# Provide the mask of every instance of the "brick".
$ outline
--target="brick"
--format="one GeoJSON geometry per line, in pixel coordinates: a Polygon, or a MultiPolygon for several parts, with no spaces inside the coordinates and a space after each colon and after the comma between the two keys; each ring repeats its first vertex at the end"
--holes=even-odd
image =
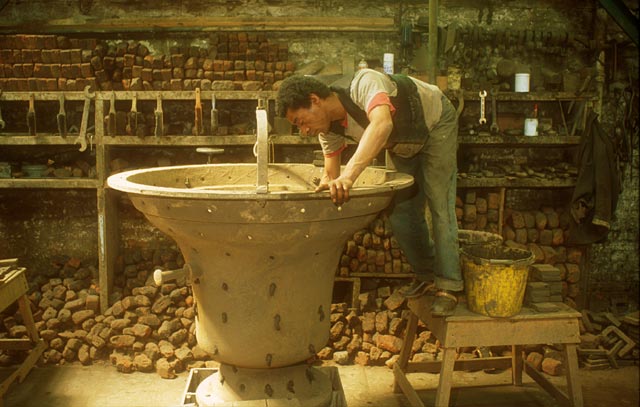
{"type": "Polygon", "coordinates": [[[564,372],[564,366],[562,361],[553,358],[547,357],[542,362],[541,367],[542,371],[550,375],[555,376],[562,375],[564,372]]]}
{"type": "Polygon", "coordinates": [[[123,65],[126,67],[131,67],[134,65],[135,59],[135,55],[131,54],[125,54],[123,57],[123,65]]]}
{"type": "Polygon", "coordinates": [[[71,49],[70,51],[69,49],[70,57],[70,63],[77,64],[83,63],[82,62],[82,50],[80,49],[71,49]]]}
{"type": "Polygon", "coordinates": [[[95,57],[92,57],[90,62],[95,72],[96,71],[102,70],[103,67],[101,58],[97,56],[93,56],[95,57]]]}
{"type": "Polygon", "coordinates": [[[81,76],[84,78],[92,77],[93,76],[93,72],[92,65],[89,63],[81,63],[80,66],[81,76]]]}
{"type": "Polygon", "coordinates": [[[152,81],[153,79],[153,72],[151,68],[143,68],[141,72],[141,77],[143,81],[152,81]]]}
{"type": "MultiPolygon", "coordinates": [[[[466,222],[474,222],[476,218],[477,214],[476,210],[476,206],[472,204],[465,204],[463,208],[463,220],[466,222]]],[[[474,200],[475,202],[475,197],[474,200]]]]}
{"type": "Polygon", "coordinates": [[[71,65],[72,64],[61,64],[61,76],[66,78],[69,79],[75,79],[76,77],[72,74],[71,65]]]}
{"type": "Polygon", "coordinates": [[[550,282],[561,281],[560,277],[560,273],[559,269],[555,267],[548,264],[535,264],[530,266],[529,272],[531,280],[536,281],[550,282]]]}
{"type": "Polygon", "coordinates": [[[102,61],[103,66],[105,70],[110,71],[112,71],[114,68],[115,70],[115,58],[110,56],[105,56],[102,61]]]}
{"type": "Polygon", "coordinates": [[[522,244],[526,244],[528,236],[527,231],[525,228],[520,228],[515,230],[515,241],[518,243],[522,244]]]}
{"type": "Polygon", "coordinates": [[[174,66],[172,75],[174,79],[183,79],[185,76],[184,69],[180,67],[175,67],[174,66]]]}
{"type": "MultiPolygon", "coordinates": [[[[182,80],[180,79],[172,79],[170,83],[171,85],[171,90],[182,90],[182,80]]],[[[174,69],[175,71],[175,68],[174,69]]]]}
{"type": "Polygon", "coordinates": [[[531,364],[533,368],[537,370],[541,370],[541,368],[542,362],[544,358],[543,355],[537,352],[530,352],[527,356],[526,361],[531,364]]]}
{"type": "Polygon", "coordinates": [[[70,64],[71,62],[71,50],[67,49],[61,49],[60,52],[60,62],[64,64],[70,64]]]}
{"type": "Polygon", "coordinates": [[[76,64],[70,64],[70,69],[71,77],[76,78],[82,78],[83,76],[80,62],[76,64]]]}
{"type": "Polygon", "coordinates": [[[82,49],[81,54],[81,62],[84,63],[90,63],[93,56],[93,54],[91,50],[87,49],[82,49]]]}
{"type": "Polygon", "coordinates": [[[142,70],[143,70],[142,66],[136,65],[135,64],[132,68],[132,78],[141,78],[142,74],[142,70]]]}
{"type": "Polygon", "coordinates": [[[553,210],[547,213],[546,214],[547,220],[547,224],[549,228],[556,228],[560,225],[559,217],[557,212],[553,210]]]}
{"type": "Polygon", "coordinates": [[[576,248],[568,248],[567,251],[567,261],[574,264],[580,264],[582,259],[582,252],[580,249],[576,248]]]}

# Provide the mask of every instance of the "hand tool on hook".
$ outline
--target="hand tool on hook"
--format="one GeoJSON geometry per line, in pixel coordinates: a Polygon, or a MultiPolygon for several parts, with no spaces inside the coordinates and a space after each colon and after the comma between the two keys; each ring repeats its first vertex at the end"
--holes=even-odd
{"type": "Polygon", "coordinates": [[[107,118],[107,134],[110,136],[116,136],[116,120],[115,97],[115,93],[116,92],[112,91],[110,99],[110,107],[109,112],[107,118]]]}
{"type": "Polygon", "coordinates": [[[59,112],[56,117],[57,121],[58,131],[61,137],[66,137],[67,133],[67,121],[65,107],[64,108],[65,100],[64,93],[59,94],[59,112]]]}
{"type": "Polygon", "coordinates": [[[95,92],[90,92],[91,87],[87,85],[84,89],[84,102],[83,111],[80,129],[79,134],[75,141],[75,144],[80,144],[79,152],[82,152],[86,150],[87,146],[87,132],[89,115],[90,107],[91,100],[95,98],[95,92]]]}
{"type": "Polygon", "coordinates": [[[497,88],[492,88],[490,89],[490,93],[492,101],[492,122],[490,128],[491,133],[494,134],[498,134],[500,130],[499,126],[497,122],[497,96],[498,92],[497,88]]]}
{"type": "Polygon", "coordinates": [[[195,93],[195,120],[194,118],[195,135],[198,136],[202,134],[202,128],[203,122],[202,117],[202,106],[201,101],[200,88],[196,88],[195,93]]]}
{"type": "Polygon", "coordinates": [[[216,108],[216,99],[214,94],[212,97],[211,119],[211,132],[214,136],[217,132],[219,124],[218,117],[218,112],[216,108]]]}
{"type": "Polygon", "coordinates": [[[164,132],[163,125],[163,118],[162,101],[162,97],[160,93],[157,96],[157,104],[155,112],[154,110],[155,118],[155,136],[158,137],[162,136],[164,132]]]}
{"type": "Polygon", "coordinates": [[[32,92],[29,96],[29,107],[27,115],[27,123],[29,130],[29,134],[33,136],[37,135],[36,134],[36,124],[35,101],[35,97],[33,93],[32,92]]]}
{"type": "Polygon", "coordinates": [[[134,93],[132,100],[131,110],[128,115],[128,121],[126,129],[128,134],[135,136],[137,132],[138,123],[137,121],[138,117],[137,108],[137,95],[134,93]]]}
{"type": "Polygon", "coordinates": [[[486,124],[487,121],[485,117],[485,99],[487,95],[487,94],[486,90],[483,90],[479,92],[480,102],[481,100],[480,109],[480,117],[479,122],[482,126],[482,124],[486,124]]]}

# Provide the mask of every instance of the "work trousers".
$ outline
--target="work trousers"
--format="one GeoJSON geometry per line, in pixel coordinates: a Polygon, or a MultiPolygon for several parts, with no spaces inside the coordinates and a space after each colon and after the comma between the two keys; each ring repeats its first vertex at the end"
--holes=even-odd
{"type": "Polygon", "coordinates": [[[409,158],[401,157],[390,152],[392,163],[397,171],[412,175],[415,180],[414,187],[397,192],[391,206],[390,220],[394,234],[407,259],[413,268],[418,280],[429,280],[431,271],[435,276],[436,288],[454,291],[462,291],[464,287],[460,266],[457,222],[455,212],[457,165],[457,143],[458,125],[456,112],[450,101],[442,96],[443,110],[439,122],[431,129],[427,140],[419,153],[409,158]],[[431,213],[433,236],[431,236],[425,217],[425,202],[431,213]]]}

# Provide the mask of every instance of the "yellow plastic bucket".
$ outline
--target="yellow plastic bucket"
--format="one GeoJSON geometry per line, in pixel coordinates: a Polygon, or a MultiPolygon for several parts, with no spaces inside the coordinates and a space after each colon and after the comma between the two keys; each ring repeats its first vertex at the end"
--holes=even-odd
{"type": "Polygon", "coordinates": [[[473,312],[492,317],[507,317],[512,316],[520,312],[524,297],[528,274],[528,268],[534,261],[534,256],[531,251],[495,245],[474,245],[461,248],[461,260],[465,284],[467,303],[468,308],[473,312]]]}
{"type": "Polygon", "coordinates": [[[473,246],[478,245],[501,245],[504,239],[500,235],[493,233],[481,231],[465,229],[458,229],[458,240],[461,247],[473,246]]]}

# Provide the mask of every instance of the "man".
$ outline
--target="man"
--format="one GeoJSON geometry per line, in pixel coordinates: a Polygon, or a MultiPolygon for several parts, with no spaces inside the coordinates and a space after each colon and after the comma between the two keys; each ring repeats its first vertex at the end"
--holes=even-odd
{"type": "Polygon", "coordinates": [[[277,98],[278,114],[287,118],[305,136],[318,136],[324,155],[324,174],[316,191],[329,190],[333,203],[340,205],[349,200],[349,191],[360,174],[383,149],[387,149],[396,170],[415,176],[414,188],[397,193],[391,208],[390,220],[394,234],[416,274],[416,279],[403,293],[408,297],[417,297],[425,293],[429,285],[430,273],[435,272],[436,298],[431,309],[434,315],[450,315],[457,304],[457,294],[464,290],[459,263],[457,225],[455,213],[456,179],[457,169],[456,158],[458,125],[456,113],[450,102],[437,87],[404,75],[387,75],[371,69],[361,69],[355,74],[348,88],[329,87],[317,79],[306,76],[292,76],[282,81],[277,98]],[[346,146],[345,136],[358,142],[356,151],[341,172],[341,153],[346,146]],[[430,237],[424,214],[426,201],[432,214],[434,240],[430,237]]]}

